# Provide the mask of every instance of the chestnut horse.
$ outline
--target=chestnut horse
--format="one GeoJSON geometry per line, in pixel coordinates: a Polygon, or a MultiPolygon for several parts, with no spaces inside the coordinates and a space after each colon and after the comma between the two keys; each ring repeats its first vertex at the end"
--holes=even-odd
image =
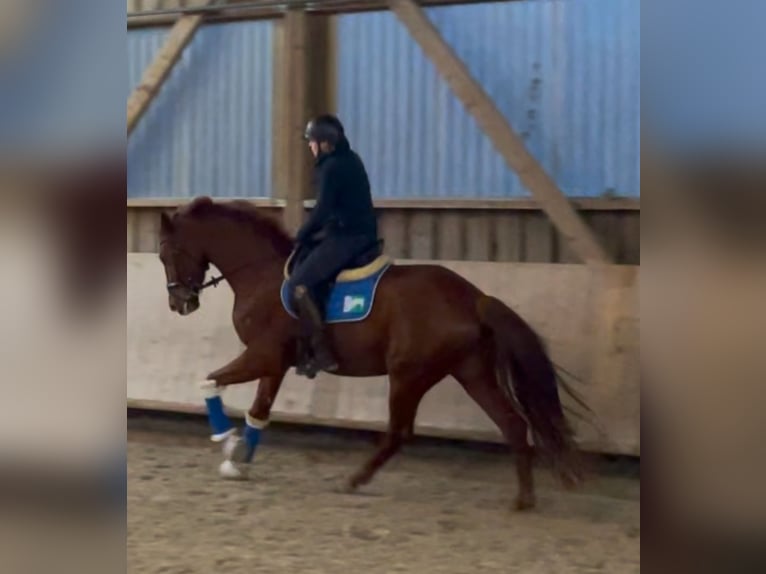
{"type": "MultiPolygon", "coordinates": [[[[440,265],[398,265],[391,265],[379,281],[373,309],[364,321],[328,325],[328,336],[340,364],[339,375],[350,377],[388,376],[390,381],[388,429],[375,453],[348,481],[349,491],[367,483],[412,434],[417,408],[425,393],[448,375],[454,377],[497,426],[515,454],[519,488],[515,508],[526,509],[535,505],[532,471],[533,448],[526,437],[529,428],[536,447],[551,460],[558,476],[569,487],[581,479],[572,433],[560,405],[555,368],[537,334],[519,315],[499,300],[485,294],[464,278],[440,265]]],[[[171,215],[161,215],[160,254],[167,275],[170,309],[185,316],[198,308],[200,294],[209,264],[215,266],[234,291],[233,325],[246,350],[233,361],[208,375],[209,387],[216,389],[260,379],[257,395],[247,414],[248,423],[264,428],[286,371],[296,364],[300,331],[298,322],[286,312],[279,297],[286,263],[295,243],[279,223],[243,201],[220,203],[201,196],[171,215]]]]}

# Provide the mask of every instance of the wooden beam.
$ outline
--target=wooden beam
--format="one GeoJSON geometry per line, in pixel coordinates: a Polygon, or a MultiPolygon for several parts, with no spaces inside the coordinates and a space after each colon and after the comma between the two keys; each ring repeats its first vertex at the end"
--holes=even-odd
{"type": "Polygon", "coordinates": [[[272,160],[272,191],[271,196],[285,201],[287,197],[288,175],[289,166],[287,154],[287,135],[288,128],[286,103],[289,85],[286,67],[288,45],[286,41],[286,23],[285,18],[273,21],[272,52],[272,128],[271,132],[272,160]]]}
{"type": "MultiPolygon", "coordinates": [[[[176,6],[168,6],[158,10],[127,10],[127,28],[170,26],[185,14],[206,13],[206,22],[229,22],[234,21],[281,18],[284,14],[286,4],[284,0],[278,1],[255,3],[250,0],[229,0],[213,10],[200,10],[199,6],[189,6],[185,8],[179,4],[184,0],[176,0],[176,6]]],[[[296,9],[304,9],[312,15],[322,14],[329,15],[362,13],[388,10],[388,0],[351,0],[341,3],[336,0],[329,2],[307,0],[302,3],[291,2],[290,7],[296,9]]],[[[513,1],[520,2],[525,0],[422,0],[421,4],[427,6],[441,6],[496,3],[513,1]]]]}
{"type": "MultiPolygon", "coordinates": [[[[130,135],[159,91],[186,47],[203,21],[204,15],[198,14],[179,18],[171,29],[165,42],[152,62],[144,72],[141,82],[134,90],[128,99],[127,108],[127,133],[130,135]]],[[[216,3],[218,0],[208,0],[207,5],[216,3]]]]}
{"type": "Polygon", "coordinates": [[[279,172],[275,175],[279,186],[278,195],[286,199],[284,222],[289,231],[295,233],[302,223],[304,216],[303,202],[310,179],[309,171],[310,167],[308,154],[302,139],[307,119],[308,93],[308,15],[303,10],[288,10],[283,21],[281,57],[282,72],[281,77],[281,91],[283,99],[281,107],[281,117],[276,124],[281,132],[279,153],[281,157],[279,172]]]}
{"type": "Polygon", "coordinates": [[[526,148],[522,139],[515,132],[489,96],[471,75],[468,69],[455,53],[417,3],[412,0],[389,0],[390,8],[404,25],[469,112],[525,186],[533,195],[558,229],[562,237],[582,260],[589,264],[609,263],[610,259],[592,231],[579,215],[553,180],[526,148]]]}
{"type": "MultiPolygon", "coordinates": [[[[540,210],[541,206],[537,200],[522,198],[491,200],[484,199],[472,200],[440,199],[375,199],[374,204],[377,209],[453,211],[531,211],[540,210]]],[[[573,206],[582,211],[640,212],[640,200],[631,198],[604,199],[598,198],[571,199],[573,206]]],[[[167,198],[138,197],[126,199],[127,208],[144,208],[148,207],[167,208],[177,207],[189,203],[193,198],[167,198]]],[[[285,207],[285,200],[278,198],[271,199],[242,197],[224,199],[245,199],[257,206],[266,207],[285,207]]],[[[315,202],[309,199],[303,201],[304,208],[312,208],[315,202]]]]}
{"type": "MultiPolygon", "coordinates": [[[[335,86],[337,55],[335,17],[326,15],[308,13],[307,28],[308,41],[311,47],[307,54],[307,86],[311,96],[307,103],[307,110],[310,116],[322,113],[334,113],[336,105],[335,86]]],[[[305,117],[304,124],[309,119],[305,117]]]]}
{"type": "Polygon", "coordinates": [[[288,10],[285,16],[277,25],[277,42],[275,54],[276,69],[274,100],[275,104],[274,163],[274,184],[275,196],[286,200],[284,223],[291,232],[296,232],[302,223],[305,211],[304,201],[310,197],[311,156],[303,138],[306,122],[315,114],[330,111],[334,108],[331,64],[334,29],[330,17],[322,15],[311,15],[301,10],[288,10]]]}

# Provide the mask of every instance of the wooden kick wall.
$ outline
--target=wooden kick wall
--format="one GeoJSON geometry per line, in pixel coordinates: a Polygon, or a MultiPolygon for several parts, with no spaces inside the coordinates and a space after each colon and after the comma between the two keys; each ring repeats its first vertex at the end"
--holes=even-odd
{"type": "MultiPolygon", "coordinates": [[[[420,202],[380,202],[379,221],[381,234],[386,242],[386,252],[397,258],[466,261],[536,262],[579,262],[564,246],[560,236],[543,211],[530,202],[514,202],[516,207],[494,205],[473,201],[464,205],[420,202]]],[[[640,211],[636,200],[587,200],[579,203],[580,212],[617,264],[640,265],[640,211]]],[[[127,252],[148,253],[157,252],[159,215],[162,209],[172,210],[175,204],[137,200],[128,203],[127,220],[127,252]]],[[[256,201],[263,209],[280,218],[283,208],[280,202],[256,201]]]]}

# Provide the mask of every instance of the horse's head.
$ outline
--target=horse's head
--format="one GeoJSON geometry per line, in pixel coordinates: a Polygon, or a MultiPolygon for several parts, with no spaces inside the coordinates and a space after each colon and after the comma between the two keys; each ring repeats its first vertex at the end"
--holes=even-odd
{"type": "Polygon", "coordinates": [[[293,249],[293,241],[278,221],[262,214],[248,201],[214,202],[209,196],[198,197],[176,211],[172,216],[163,213],[161,217],[160,234],[160,258],[165,267],[170,309],[182,315],[186,315],[200,308],[199,295],[204,288],[216,284],[225,277],[236,293],[237,288],[232,279],[244,289],[251,290],[257,285],[250,279],[241,283],[242,277],[251,277],[254,270],[277,269],[280,276],[286,259],[293,249]],[[220,272],[222,276],[205,283],[206,271],[212,263],[220,272]]]}
{"type": "Polygon", "coordinates": [[[187,226],[183,224],[182,217],[178,213],[171,217],[163,212],[161,216],[159,256],[165,268],[170,310],[186,316],[200,307],[199,296],[209,264],[208,260],[187,226]]]}

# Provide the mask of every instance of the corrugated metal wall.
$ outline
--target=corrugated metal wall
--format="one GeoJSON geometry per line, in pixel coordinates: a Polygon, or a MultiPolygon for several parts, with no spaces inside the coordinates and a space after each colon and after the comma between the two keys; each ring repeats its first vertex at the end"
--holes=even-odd
{"type": "MultiPolygon", "coordinates": [[[[640,196],[639,120],[640,116],[640,29],[638,0],[531,0],[516,2],[430,8],[427,13],[548,170],[567,194],[574,197],[640,196]]],[[[393,14],[382,12],[338,16],[338,109],[355,146],[366,160],[376,196],[394,198],[490,198],[528,195],[393,14]]],[[[129,141],[129,197],[182,197],[194,195],[269,197],[272,191],[272,135],[273,23],[257,21],[204,26],[187,49],[183,59],[129,141]]],[[[166,30],[143,29],[128,31],[129,89],[133,88],[163,40],[166,30]]]]}
{"type": "MultiPolygon", "coordinates": [[[[209,25],[200,29],[130,139],[128,147],[128,197],[184,197],[204,194],[222,197],[269,197],[272,190],[272,161],[273,23],[265,21],[209,25]]],[[[128,31],[128,84],[130,91],[139,83],[142,73],[161,45],[167,33],[165,29],[141,29],[128,31]]]]}
{"type": "MultiPolygon", "coordinates": [[[[640,9],[638,0],[539,0],[431,8],[427,13],[518,132],[522,133],[531,150],[569,196],[640,196],[639,126],[640,108],[640,9]]],[[[355,145],[366,160],[377,197],[424,197],[485,198],[523,196],[526,192],[402,26],[390,12],[339,16],[338,110],[355,145]]]]}

